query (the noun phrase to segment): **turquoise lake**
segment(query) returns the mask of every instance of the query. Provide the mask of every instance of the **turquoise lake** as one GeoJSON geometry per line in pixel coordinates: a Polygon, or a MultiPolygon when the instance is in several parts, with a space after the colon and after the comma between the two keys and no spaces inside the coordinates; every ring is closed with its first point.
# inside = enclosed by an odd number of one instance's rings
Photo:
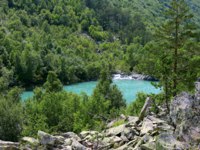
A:
{"type": "MultiPolygon", "coordinates": [[[[135,100],[137,92],[153,93],[156,94],[162,91],[160,90],[162,89],[156,89],[149,81],[137,80],[113,80],[113,83],[117,85],[119,89],[122,93],[124,97],[128,104],[129,103],[135,100]]],[[[91,95],[93,91],[97,84],[97,81],[90,81],[92,82],[87,82],[79,83],[71,85],[64,86],[64,90],[78,94],[84,92],[88,95],[91,95]]],[[[33,92],[31,91],[26,91],[21,94],[22,100],[25,100],[32,97],[33,96],[33,92]]]]}

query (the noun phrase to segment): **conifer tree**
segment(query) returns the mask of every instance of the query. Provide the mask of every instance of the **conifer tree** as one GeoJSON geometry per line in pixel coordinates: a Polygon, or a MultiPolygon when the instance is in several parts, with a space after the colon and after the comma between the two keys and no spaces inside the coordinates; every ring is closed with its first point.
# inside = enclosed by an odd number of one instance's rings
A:
{"type": "Polygon", "coordinates": [[[155,37],[155,41],[151,42],[145,46],[144,50],[141,54],[143,55],[140,61],[139,69],[146,70],[146,73],[154,76],[160,80],[160,85],[164,88],[165,98],[168,107],[168,102],[171,97],[176,95],[180,92],[184,90],[191,90],[191,87],[193,87],[193,83],[197,77],[197,70],[198,65],[194,65],[194,61],[199,64],[199,60],[194,58],[198,55],[199,48],[195,47],[197,44],[195,36],[196,32],[195,24],[192,21],[193,16],[190,12],[185,0],[172,0],[168,9],[166,12],[166,18],[167,18],[166,22],[162,24],[163,25],[156,30],[155,37]]]}

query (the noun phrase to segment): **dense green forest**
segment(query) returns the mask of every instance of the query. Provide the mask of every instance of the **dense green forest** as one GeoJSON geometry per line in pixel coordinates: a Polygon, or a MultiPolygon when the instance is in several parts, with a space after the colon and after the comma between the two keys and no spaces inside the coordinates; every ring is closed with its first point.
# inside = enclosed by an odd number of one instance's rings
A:
{"type": "MultiPolygon", "coordinates": [[[[47,1],[43,0],[31,1],[22,0],[18,1],[10,0],[1,0],[0,35],[1,72],[7,79],[9,85],[19,85],[28,86],[45,83],[48,71],[55,71],[62,83],[66,84],[89,80],[96,80],[100,74],[101,67],[104,62],[109,62],[113,71],[120,70],[127,72],[132,71],[137,62],[136,56],[140,48],[153,39],[152,34],[152,29],[166,18],[161,13],[165,8],[166,2],[160,2],[155,0],[141,1],[132,1],[86,0],[47,1]]],[[[194,0],[189,2],[195,15],[194,19],[198,24],[200,21],[198,8],[199,4],[194,0]]]]}
{"type": "Polygon", "coordinates": [[[200,74],[200,34],[199,30],[200,16],[200,4],[198,0],[178,1],[174,0],[170,1],[160,0],[47,0],[0,0],[0,117],[2,121],[0,123],[0,136],[4,140],[11,140],[16,141],[21,135],[34,136],[38,130],[44,130],[52,133],[66,131],[73,131],[78,132],[84,129],[103,129],[106,121],[117,116],[121,113],[127,113],[138,114],[138,110],[142,107],[146,95],[140,93],[137,98],[136,102],[127,107],[122,95],[115,85],[112,85],[111,74],[117,71],[129,73],[134,71],[151,75],[160,80],[159,84],[165,91],[158,96],[153,95],[158,103],[165,101],[167,105],[169,100],[178,93],[184,90],[189,91],[193,91],[192,85],[200,74]],[[84,94],[78,95],[62,91],[62,86],[68,84],[84,81],[98,80],[99,78],[99,82],[91,98],[84,94]],[[35,94],[33,98],[25,102],[21,102],[20,97],[23,88],[32,87],[40,86],[34,89],[35,94]]]}

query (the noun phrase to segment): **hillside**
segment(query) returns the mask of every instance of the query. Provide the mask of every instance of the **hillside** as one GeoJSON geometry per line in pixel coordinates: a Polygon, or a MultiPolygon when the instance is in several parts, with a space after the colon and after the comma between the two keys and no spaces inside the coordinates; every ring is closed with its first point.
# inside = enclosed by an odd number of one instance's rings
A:
{"type": "MultiPolygon", "coordinates": [[[[48,71],[54,70],[64,84],[97,79],[103,62],[109,61],[113,71],[120,70],[127,72],[131,71],[135,62],[130,61],[129,48],[130,43],[133,43],[135,38],[139,37],[138,43],[143,45],[152,40],[151,28],[158,25],[163,20],[163,12],[166,5],[166,1],[148,0],[116,0],[97,0],[93,1],[89,0],[63,1],[47,1],[43,0],[39,1],[23,1],[1,0],[1,12],[0,16],[1,22],[0,33],[1,43],[1,66],[6,67],[8,75],[15,78],[9,78],[10,85],[17,85],[29,86],[33,84],[39,84],[43,83],[47,76],[48,71]]],[[[196,0],[188,1],[188,2],[194,13],[196,22],[200,22],[199,15],[199,4],[196,0]]]]}
{"type": "MultiPolygon", "coordinates": [[[[101,134],[110,121],[118,119],[121,113],[127,116],[139,116],[139,122],[128,128],[123,128],[122,132],[114,137],[122,142],[111,143],[106,140],[106,145],[110,144],[111,148],[122,146],[134,141],[132,146],[136,144],[136,149],[143,142],[144,134],[140,127],[144,126],[144,131],[149,128],[151,135],[150,139],[155,138],[160,134],[159,130],[163,129],[169,132],[178,131],[168,136],[172,140],[176,138],[175,144],[182,142],[198,148],[200,126],[190,125],[191,121],[196,125],[195,121],[199,119],[199,84],[198,82],[195,96],[194,82],[200,77],[200,34],[198,26],[200,22],[199,0],[175,0],[169,1],[159,0],[0,0],[0,149],[10,143],[2,141],[9,141],[18,142],[23,137],[36,137],[38,131],[44,131],[39,133],[41,139],[25,138],[27,140],[40,141],[41,147],[44,132],[44,139],[50,137],[49,141],[59,145],[54,145],[62,148],[63,140],[67,140],[69,148],[78,149],[73,147],[73,143],[79,146],[89,147],[96,143],[84,143],[86,138],[81,142],[71,139],[66,139],[61,136],[61,146],[54,135],[60,135],[60,133],[71,132],[77,133],[94,130],[101,134]],[[114,84],[112,74],[119,73],[124,76],[134,74],[133,80],[138,78],[137,75],[156,81],[151,83],[156,88],[161,88],[161,93],[153,94],[142,81],[143,92],[135,94],[130,89],[137,90],[139,86],[127,80],[130,84],[134,84],[134,87],[123,87],[129,95],[134,95],[134,99],[130,104],[125,100],[118,86],[114,84]],[[65,85],[83,82],[95,81],[97,82],[90,96],[84,93],[76,94],[64,89],[65,85]],[[157,118],[164,113],[164,118],[160,118],[167,122],[163,124],[158,123],[155,127],[153,121],[143,119],[148,112],[157,118]],[[33,94],[29,99],[22,100],[23,91],[33,94]],[[130,136],[120,137],[128,130],[130,136]],[[173,116],[179,116],[179,107],[182,113],[179,118],[173,116]],[[185,93],[178,95],[184,91],[192,94],[190,95],[185,93]],[[170,130],[168,126],[172,126],[175,130],[170,130]],[[186,137],[189,133],[193,137],[186,137]],[[180,107],[175,106],[180,103],[180,107]],[[194,16],[189,12],[193,12],[194,16]]],[[[127,119],[115,122],[113,127],[123,124],[127,125],[127,119]]],[[[105,140],[114,139],[106,135],[105,140]]],[[[19,142],[13,145],[18,146],[19,142]]],[[[83,88],[87,88],[85,83],[83,88]]]]}

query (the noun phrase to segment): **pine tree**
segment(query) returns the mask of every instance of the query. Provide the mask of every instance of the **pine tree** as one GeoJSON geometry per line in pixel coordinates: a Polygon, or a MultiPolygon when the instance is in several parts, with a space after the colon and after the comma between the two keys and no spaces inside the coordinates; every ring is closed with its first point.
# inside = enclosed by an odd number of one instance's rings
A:
{"type": "Polygon", "coordinates": [[[47,78],[47,80],[44,84],[44,87],[47,92],[58,92],[62,90],[63,86],[61,82],[57,77],[56,73],[52,71],[49,71],[47,78]]]}
{"type": "Polygon", "coordinates": [[[168,107],[168,102],[171,97],[176,95],[180,92],[184,90],[191,90],[193,83],[197,77],[197,71],[195,68],[199,66],[194,64],[194,59],[200,49],[196,48],[195,49],[196,41],[195,35],[196,31],[195,25],[192,21],[193,16],[190,12],[185,0],[172,0],[170,5],[166,13],[166,17],[167,19],[165,23],[160,27],[156,30],[155,37],[155,41],[150,43],[145,46],[144,51],[142,51],[143,56],[140,62],[139,68],[146,71],[147,74],[150,74],[158,78],[162,87],[164,88],[165,98],[168,107]]]}

